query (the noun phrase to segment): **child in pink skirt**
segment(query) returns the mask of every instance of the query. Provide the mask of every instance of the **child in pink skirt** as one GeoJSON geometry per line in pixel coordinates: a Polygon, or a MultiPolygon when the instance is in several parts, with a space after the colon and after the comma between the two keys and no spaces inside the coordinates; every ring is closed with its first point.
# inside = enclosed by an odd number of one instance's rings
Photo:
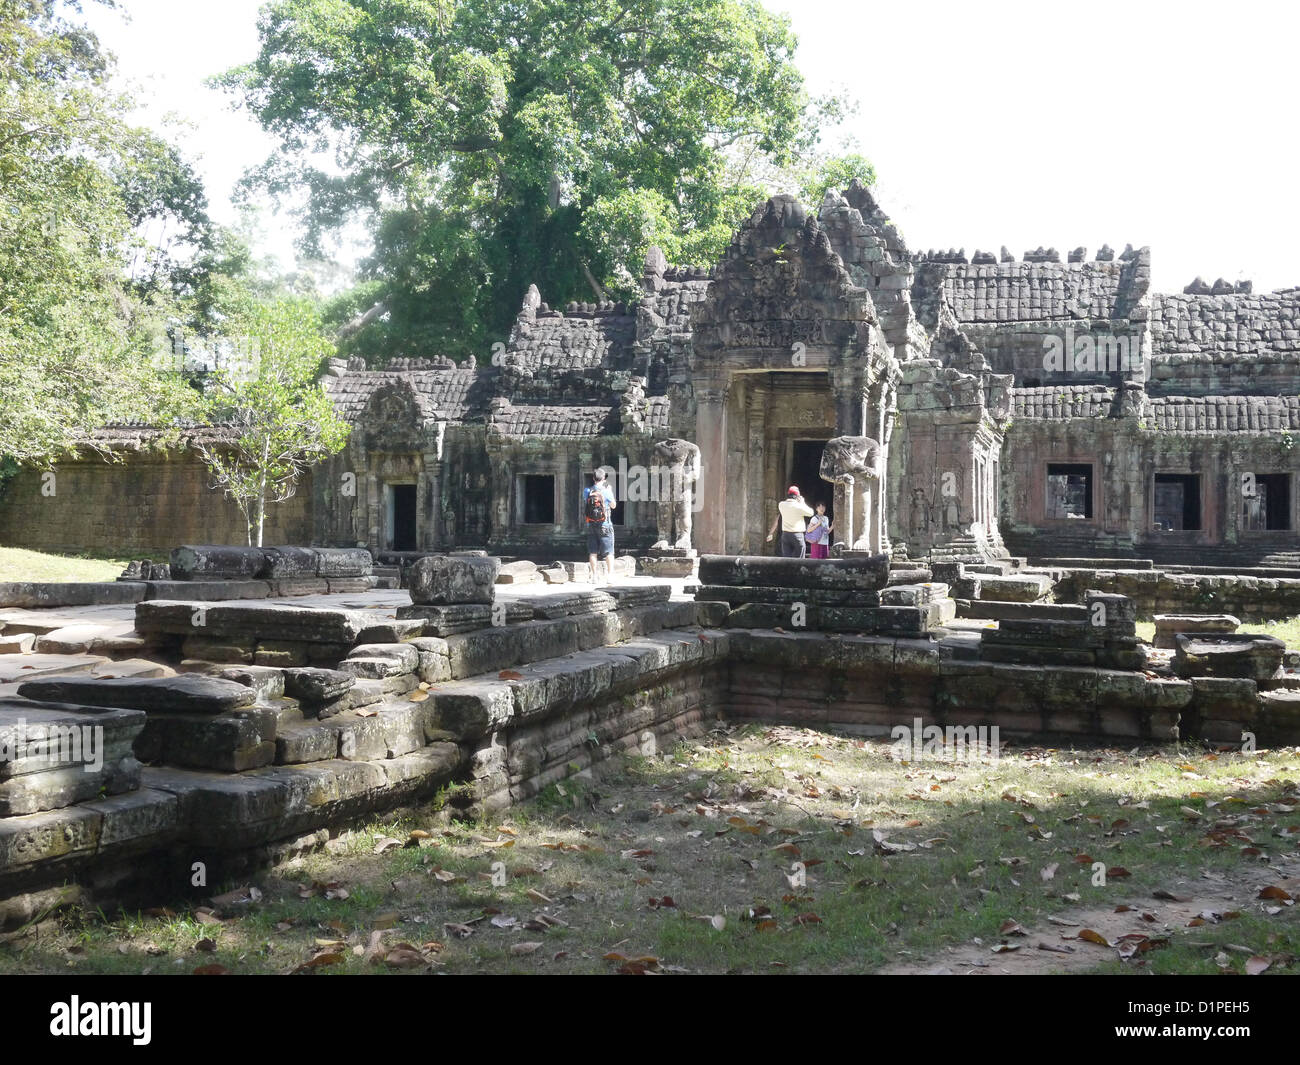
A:
{"type": "Polygon", "coordinates": [[[829,547],[833,530],[833,523],[825,516],[826,504],[819,501],[816,505],[816,513],[808,521],[805,533],[805,540],[809,548],[809,557],[816,559],[829,559],[829,547]]]}

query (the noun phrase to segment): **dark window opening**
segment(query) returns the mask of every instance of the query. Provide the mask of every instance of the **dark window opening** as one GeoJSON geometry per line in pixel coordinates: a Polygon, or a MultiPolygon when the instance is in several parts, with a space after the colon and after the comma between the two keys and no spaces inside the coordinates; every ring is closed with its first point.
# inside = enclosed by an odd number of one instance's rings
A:
{"type": "Polygon", "coordinates": [[[826,504],[826,517],[834,519],[834,486],[820,477],[821,460],[826,444],[825,440],[795,440],[793,444],[792,456],[788,482],[783,486],[778,503],[785,498],[785,487],[798,486],[807,504],[815,510],[818,503],[826,504]]]}
{"type": "Polygon", "coordinates": [[[1249,483],[1243,480],[1243,525],[1246,530],[1286,530],[1290,528],[1290,474],[1259,474],[1254,477],[1254,496],[1245,494],[1249,489],[1249,483]]]}
{"type": "Polygon", "coordinates": [[[555,524],[555,477],[551,475],[524,475],[522,479],[523,503],[523,523],[528,524],[555,524]]]}
{"type": "Polygon", "coordinates": [[[1092,520],[1093,515],[1092,464],[1049,464],[1047,468],[1046,491],[1046,518],[1051,519],[1092,520]]]}
{"type": "Polygon", "coordinates": [[[395,551],[414,551],[417,547],[417,489],[415,485],[389,485],[392,503],[392,521],[390,531],[391,549],[395,551]]]}
{"type": "MultiPolygon", "coordinates": [[[[618,484],[618,474],[607,467],[607,478],[606,483],[613,492],[616,501],[616,505],[611,512],[611,523],[616,526],[625,526],[627,493],[626,486],[618,484]]],[[[584,475],[584,487],[591,487],[594,483],[594,476],[589,473],[584,475]]]]}
{"type": "Polygon", "coordinates": [[[1154,480],[1154,526],[1157,531],[1197,531],[1201,529],[1200,477],[1196,475],[1166,474],[1156,474],[1154,480]]]}

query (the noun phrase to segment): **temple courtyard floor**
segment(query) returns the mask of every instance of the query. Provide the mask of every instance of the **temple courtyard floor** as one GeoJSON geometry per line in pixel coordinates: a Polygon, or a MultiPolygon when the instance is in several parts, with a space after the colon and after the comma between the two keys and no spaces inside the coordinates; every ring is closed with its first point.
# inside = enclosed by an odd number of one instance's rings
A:
{"type": "Polygon", "coordinates": [[[998,756],[909,762],[890,743],[786,726],[720,724],[705,736],[651,757],[619,755],[513,808],[472,824],[451,820],[439,800],[378,819],[245,882],[218,885],[202,904],[177,902],[141,912],[88,915],[77,910],[33,923],[0,945],[0,971],[11,973],[316,973],[627,973],[902,972],[986,975],[1037,973],[1283,973],[1300,971],[1300,789],[1300,748],[1246,754],[1176,746],[1118,749],[1011,746],[998,756]]]}

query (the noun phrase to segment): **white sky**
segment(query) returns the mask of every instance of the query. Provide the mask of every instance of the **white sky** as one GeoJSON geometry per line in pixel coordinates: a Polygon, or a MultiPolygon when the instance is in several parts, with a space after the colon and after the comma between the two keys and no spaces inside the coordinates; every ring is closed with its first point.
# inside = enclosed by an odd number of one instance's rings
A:
{"type": "MultiPolygon", "coordinates": [[[[1299,145],[1294,108],[1300,5],[1242,0],[1232,3],[1090,0],[1071,3],[951,0],[885,5],[859,0],[764,0],[769,8],[789,13],[801,41],[797,59],[813,93],[840,89],[859,99],[860,111],[845,129],[877,167],[881,204],[901,228],[909,246],[997,250],[1004,243],[1017,257],[1038,246],[1096,248],[1151,245],[1155,288],[1177,292],[1194,277],[1254,280],[1256,292],[1300,284],[1300,215],[1294,204],[1299,145]]],[[[229,194],[245,167],[263,160],[275,144],[202,80],[255,55],[258,0],[122,0],[131,21],[92,8],[87,15],[120,60],[122,74],[139,85],[146,121],[172,111],[198,127],[181,141],[199,160],[216,218],[232,222],[229,194]]],[[[268,219],[268,249],[287,256],[291,240],[288,218],[268,219]]]]}

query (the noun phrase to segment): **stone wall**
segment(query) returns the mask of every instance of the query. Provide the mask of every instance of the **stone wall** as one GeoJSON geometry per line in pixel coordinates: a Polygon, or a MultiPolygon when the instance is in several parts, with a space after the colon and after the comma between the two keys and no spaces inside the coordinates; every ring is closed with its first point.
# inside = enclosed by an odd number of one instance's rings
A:
{"type": "Polygon", "coordinates": [[[1148,619],[1157,613],[1226,613],[1248,622],[1268,621],[1300,615],[1300,579],[1228,575],[1183,574],[1152,570],[1087,570],[1070,572],[1057,584],[1056,595],[1059,602],[1082,602],[1085,591],[1092,590],[1125,595],[1137,603],[1139,616],[1148,619]]]}
{"type": "Polygon", "coordinates": [[[1105,417],[1112,394],[1063,389],[1053,400],[1060,406],[1050,408],[1042,390],[1016,390],[1016,410],[1041,398],[1044,405],[1033,407],[1038,417],[1014,419],[1001,465],[1001,517],[1003,533],[1012,553],[1035,556],[1078,557],[1082,556],[1154,558],[1170,564],[1229,563],[1246,566],[1296,548],[1296,529],[1300,527],[1300,449],[1288,447],[1281,433],[1170,432],[1139,417],[1105,417]],[[1291,477],[1289,530],[1244,529],[1240,473],[1284,474],[1291,477]],[[1168,531],[1155,528],[1155,474],[1198,475],[1200,492],[1200,529],[1168,531]],[[1046,501],[1048,463],[1085,464],[1092,466],[1092,513],[1090,518],[1048,519],[1046,501]]]}
{"type": "MultiPolygon", "coordinates": [[[[25,469],[7,483],[0,499],[0,545],[46,551],[110,555],[149,554],[165,558],[172,547],[181,543],[246,544],[245,522],[237,507],[220,492],[211,489],[209,475],[200,460],[189,454],[126,453],[115,463],[92,457],[56,466],[52,495],[43,494],[43,474],[36,469],[25,469]]],[[[293,498],[268,508],[263,542],[309,544],[312,540],[310,473],[306,475],[293,498]]]]}

